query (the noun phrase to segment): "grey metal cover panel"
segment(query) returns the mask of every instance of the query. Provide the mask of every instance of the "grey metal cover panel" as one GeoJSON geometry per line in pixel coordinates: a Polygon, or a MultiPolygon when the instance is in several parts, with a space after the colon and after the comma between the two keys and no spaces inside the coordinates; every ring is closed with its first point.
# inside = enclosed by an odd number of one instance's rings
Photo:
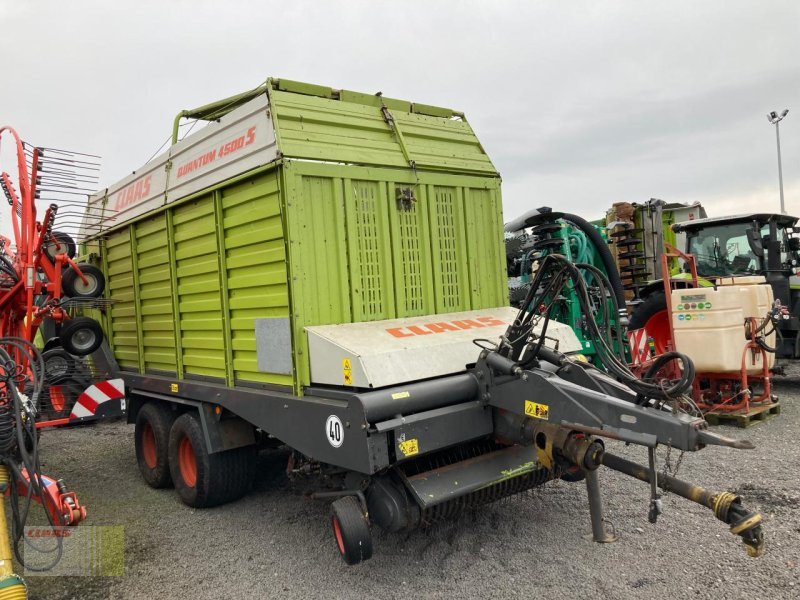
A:
{"type": "Polygon", "coordinates": [[[496,451],[440,468],[409,477],[405,479],[423,509],[473,492],[501,481],[531,473],[537,468],[537,454],[535,446],[514,446],[496,451]]]}
{"type": "Polygon", "coordinates": [[[155,209],[259,166],[267,164],[279,158],[275,133],[269,109],[267,94],[254,99],[182,140],[132,174],[104,190],[90,196],[83,224],[83,236],[90,237],[155,209]]]}
{"type": "MultiPolygon", "coordinates": [[[[388,320],[332,325],[310,326],[305,328],[308,338],[312,383],[367,388],[378,388],[462,372],[467,365],[476,361],[481,350],[472,341],[481,338],[496,344],[516,317],[518,309],[507,307],[388,320]]],[[[581,351],[581,345],[571,328],[566,325],[552,321],[548,324],[547,337],[557,341],[561,352],[581,351]]]]}
{"type": "Polygon", "coordinates": [[[284,374],[292,374],[293,368],[292,360],[291,333],[290,321],[288,317],[278,317],[276,318],[263,318],[255,320],[255,332],[258,370],[262,372],[284,374]]]}

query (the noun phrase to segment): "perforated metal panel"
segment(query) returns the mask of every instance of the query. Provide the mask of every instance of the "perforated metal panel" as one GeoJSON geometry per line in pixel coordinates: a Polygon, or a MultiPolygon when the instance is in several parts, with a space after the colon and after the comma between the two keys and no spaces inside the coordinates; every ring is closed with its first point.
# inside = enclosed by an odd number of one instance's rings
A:
{"type": "Polygon", "coordinates": [[[396,276],[397,284],[396,291],[397,313],[409,316],[423,315],[431,312],[431,287],[428,280],[430,269],[427,258],[429,245],[426,213],[418,201],[411,203],[399,203],[395,202],[394,211],[390,206],[390,213],[394,218],[393,236],[396,241],[393,245],[395,251],[394,260],[397,270],[396,276]]]}
{"type": "Polygon", "coordinates": [[[465,283],[463,275],[463,265],[464,254],[462,246],[464,242],[463,227],[463,207],[459,201],[457,188],[434,186],[430,206],[431,231],[433,242],[433,259],[438,268],[436,270],[436,312],[453,312],[459,310],[466,310],[470,308],[469,294],[465,294],[465,283]]]}
{"type": "Polygon", "coordinates": [[[392,292],[391,265],[388,242],[388,215],[386,209],[385,187],[374,181],[345,180],[347,214],[349,235],[351,291],[354,320],[372,320],[388,318],[393,311],[392,292]]]}

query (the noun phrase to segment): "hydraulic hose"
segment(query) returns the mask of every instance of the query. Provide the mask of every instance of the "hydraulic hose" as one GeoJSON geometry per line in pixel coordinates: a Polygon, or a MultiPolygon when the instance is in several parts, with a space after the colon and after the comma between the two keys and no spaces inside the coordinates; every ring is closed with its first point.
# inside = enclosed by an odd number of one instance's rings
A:
{"type": "MultiPolygon", "coordinates": [[[[695,368],[693,362],[684,354],[673,351],[661,355],[656,358],[653,363],[644,374],[642,381],[652,383],[659,370],[672,361],[676,360],[680,361],[683,367],[679,380],[673,383],[669,388],[665,388],[665,392],[668,396],[673,397],[682,393],[690,388],[695,378],[695,368]]],[[[640,393],[637,397],[637,404],[642,404],[649,399],[644,395],[640,393]]]]}
{"type": "Polygon", "coordinates": [[[614,294],[620,307],[625,307],[625,296],[622,281],[612,255],[606,242],[597,230],[587,221],[580,216],[569,213],[563,213],[560,218],[569,221],[579,228],[591,241],[595,247],[602,262],[612,288],[614,294]]]}
{"type": "MultiPolygon", "coordinates": [[[[599,357],[609,373],[640,396],[639,403],[649,399],[670,401],[687,392],[691,387],[690,374],[694,369],[689,358],[678,353],[671,354],[663,360],[681,360],[684,366],[684,376],[666,388],[660,384],[637,378],[631,371],[622,356],[618,356],[612,345],[601,330],[594,315],[582,269],[591,271],[603,290],[611,287],[609,280],[598,268],[588,264],[574,264],[563,255],[549,254],[542,259],[522,307],[508,333],[509,342],[506,356],[519,363],[522,368],[528,368],[535,363],[537,353],[542,347],[542,333],[536,332],[537,341],[526,354],[525,348],[530,344],[536,320],[549,319],[550,309],[542,311],[540,307],[553,307],[552,298],[561,294],[566,285],[571,282],[582,312],[587,318],[588,336],[594,341],[599,357]]],[[[616,295],[610,294],[617,311],[616,295]]],[[[604,322],[609,322],[607,313],[604,322]]]]}

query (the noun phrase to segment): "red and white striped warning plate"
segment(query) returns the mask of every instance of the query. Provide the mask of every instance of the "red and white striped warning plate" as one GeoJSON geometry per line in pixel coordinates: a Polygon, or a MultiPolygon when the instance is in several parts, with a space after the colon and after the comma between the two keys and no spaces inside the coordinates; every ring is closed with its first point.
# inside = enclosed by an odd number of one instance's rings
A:
{"type": "Polygon", "coordinates": [[[88,387],[79,397],[70,414],[70,419],[82,419],[95,416],[99,406],[107,402],[114,400],[124,400],[125,396],[124,383],[123,379],[114,379],[101,381],[88,387]]]}
{"type": "Polygon", "coordinates": [[[631,355],[633,364],[641,364],[647,362],[650,357],[650,351],[648,338],[646,330],[643,328],[627,332],[631,355]]]}

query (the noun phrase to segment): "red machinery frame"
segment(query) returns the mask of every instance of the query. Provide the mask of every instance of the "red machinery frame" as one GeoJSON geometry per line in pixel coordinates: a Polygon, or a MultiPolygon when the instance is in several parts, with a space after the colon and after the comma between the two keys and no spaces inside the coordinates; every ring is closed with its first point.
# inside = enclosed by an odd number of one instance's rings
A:
{"type": "Polygon", "coordinates": [[[45,258],[45,244],[54,240],[51,230],[58,206],[52,205],[46,210],[42,221],[37,221],[36,197],[37,175],[41,151],[35,147],[32,153],[31,171],[29,175],[23,144],[16,131],[8,126],[0,128],[0,138],[5,131],[13,137],[16,145],[19,189],[17,193],[9,176],[4,172],[0,174],[4,188],[11,203],[11,215],[16,251],[11,257],[18,280],[12,287],[0,290],[0,337],[19,337],[32,342],[39,327],[44,319],[49,317],[60,323],[70,318],[59,305],[62,295],[62,271],[67,266],[74,270],[84,284],[89,283],[76,263],[64,253],[45,258]],[[36,305],[35,296],[47,295],[47,299],[41,307],[36,305]]]}

